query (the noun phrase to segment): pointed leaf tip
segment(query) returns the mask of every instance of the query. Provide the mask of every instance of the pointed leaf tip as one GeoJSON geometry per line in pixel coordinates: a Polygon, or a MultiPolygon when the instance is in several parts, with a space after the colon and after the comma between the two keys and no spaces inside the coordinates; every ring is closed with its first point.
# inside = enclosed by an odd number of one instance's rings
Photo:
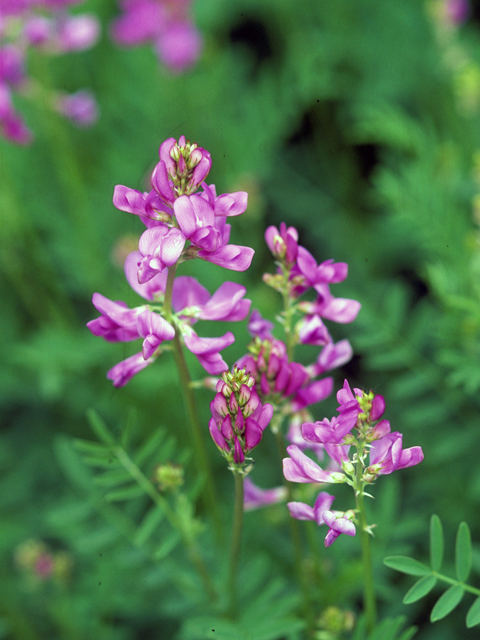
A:
{"type": "Polygon", "coordinates": [[[431,622],[435,622],[444,618],[459,604],[462,599],[465,592],[463,587],[458,584],[452,586],[446,591],[442,595],[436,603],[432,610],[430,617],[431,622]]]}
{"type": "Polygon", "coordinates": [[[480,623],[480,597],[478,597],[473,603],[469,610],[467,614],[466,621],[466,625],[468,629],[480,623]]]}
{"type": "Polygon", "coordinates": [[[434,587],[438,579],[432,574],[421,577],[411,588],[407,593],[403,599],[403,604],[409,604],[415,602],[423,597],[429,593],[434,587]]]}

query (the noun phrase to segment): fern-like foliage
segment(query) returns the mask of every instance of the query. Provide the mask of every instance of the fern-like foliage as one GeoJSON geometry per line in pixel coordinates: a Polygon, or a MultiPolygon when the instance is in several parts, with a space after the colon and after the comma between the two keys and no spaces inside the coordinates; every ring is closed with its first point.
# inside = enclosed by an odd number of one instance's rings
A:
{"type": "Polygon", "coordinates": [[[401,556],[392,556],[384,559],[384,565],[410,575],[421,576],[404,597],[403,601],[406,605],[415,602],[430,593],[439,581],[451,585],[438,599],[431,612],[430,618],[431,622],[435,622],[447,616],[461,601],[466,592],[474,593],[477,597],[469,609],[466,618],[466,626],[470,628],[480,624],[480,590],[466,583],[470,573],[472,561],[472,550],[470,530],[467,523],[463,522],[459,525],[456,538],[455,551],[455,567],[456,579],[440,573],[444,555],[444,540],[442,522],[436,514],[431,517],[430,532],[430,566],[409,557],[401,556]]]}

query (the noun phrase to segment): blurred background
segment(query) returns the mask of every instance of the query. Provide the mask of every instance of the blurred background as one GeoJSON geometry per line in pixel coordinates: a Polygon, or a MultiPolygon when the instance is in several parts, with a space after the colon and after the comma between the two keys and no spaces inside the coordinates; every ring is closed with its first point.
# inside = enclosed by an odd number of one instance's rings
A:
{"type": "MultiPolygon", "coordinates": [[[[248,273],[233,273],[199,260],[182,266],[182,274],[195,275],[212,292],[226,279],[245,284],[253,306],[271,320],[280,310],[280,299],[260,278],[273,267],[263,236],[266,226],[283,221],[299,229],[300,241],[320,262],[330,258],[349,263],[349,279],[334,287],[333,295],[360,300],[363,309],[353,324],[329,327],[335,340],[349,337],[355,354],[351,362],[334,372],[336,389],[347,376],[351,384],[384,395],[392,429],[404,433],[404,446],[421,445],[426,457],[419,467],[382,479],[375,488],[370,520],[378,523],[373,548],[382,617],[404,614],[419,627],[418,640],[478,639],[478,630],[465,629],[466,601],[447,619],[432,625],[427,621],[436,595],[406,607],[400,600],[414,581],[382,566],[385,555],[409,554],[428,562],[428,530],[431,513],[439,514],[445,527],[447,568],[452,567],[455,533],[460,520],[468,521],[475,544],[473,583],[479,586],[480,542],[480,5],[453,1],[379,0],[195,0],[190,16],[204,43],[198,59],[180,73],[164,65],[148,42],[132,47],[118,46],[108,34],[121,9],[113,2],[90,0],[71,9],[96,14],[103,33],[90,49],[52,57],[27,50],[28,75],[46,92],[13,95],[15,106],[35,136],[28,146],[0,139],[1,183],[0,449],[0,640],[142,640],[208,637],[188,635],[181,623],[196,611],[178,547],[156,564],[129,540],[123,504],[107,505],[71,445],[72,438],[93,439],[85,411],[94,408],[114,433],[131,420],[139,443],[161,425],[175,436],[179,449],[189,446],[183,402],[177,395],[174,362],[167,354],[123,388],[113,389],[105,371],[138,350],[138,344],[110,344],[92,336],[84,324],[98,315],[90,302],[94,291],[136,307],[140,300],[124,279],[122,264],[144,227],[137,217],[114,209],[111,196],[117,183],[144,191],[163,139],[183,135],[212,152],[213,166],[208,180],[221,193],[242,190],[249,192],[248,212],[232,221],[232,242],[252,246],[257,253],[248,273]],[[46,94],[55,87],[71,93],[81,87],[92,89],[98,104],[99,120],[89,128],[78,128],[50,110],[46,94]]],[[[293,576],[286,510],[280,506],[246,515],[247,548],[258,548],[262,575],[293,576]],[[266,524],[276,536],[264,539],[266,524]]],[[[321,532],[315,531],[328,585],[322,602],[358,613],[361,590],[359,543],[348,539],[325,552],[321,532]]],[[[259,446],[254,481],[266,488],[282,483],[278,462],[259,446]]],[[[230,475],[212,443],[211,454],[228,522],[232,487],[230,475]]],[[[237,342],[223,353],[229,365],[244,353],[248,336],[245,321],[235,330],[237,342]]],[[[313,408],[317,420],[334,414],[335,396],[313,408]]],[[[197,396],[207,425],[211,392],[202,389],[197,396]]],[[[232,327],[205,325],[202,335],[220,335],[232,327]]],[[[135,519],[146,505],[127,504],[127,516],[135,519]]],[[[318,351],[305,349],[301,357],[309,363],[318,351]]],[[[191,360],[194,377],[203,376],[197,361],[191,360]]],[[[297,588],[286,580],[287,593],[297,588]]]]}

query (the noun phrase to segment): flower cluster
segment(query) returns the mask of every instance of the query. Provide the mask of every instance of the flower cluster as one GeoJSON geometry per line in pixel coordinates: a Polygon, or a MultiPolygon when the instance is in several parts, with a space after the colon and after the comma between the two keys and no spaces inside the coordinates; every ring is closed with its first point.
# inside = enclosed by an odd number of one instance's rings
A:
{"type": "Polygon", "coordinates": [[[25,62],[28,50],[32,47],[36,52],[56,55],[88,49],[96,43],[100,33],[99,20],[93,15],[88,13],[71,15],[67,12],[66,7],[73,4],[78,4],[79,0],[25,0],[17,2],[2,2],[0,26],[0,35],[2,42],[0,49],[0,134],[10,141],[20,144],[29,144],[33,136],[14,106],[12,96],[15,91],[34,99],[41,96],[51,108],[80,126],[88,126],[97,120],[98,112],[93,94],[86,89],[69,95],[62,92],[46,94],[46,90],[39,83],[28,77],[25,68],[25,62]]]}
{"type": "MultiPolygon", "coordinates": [[[[307,422],[301,425],[301,432],[307,448],[322,446],[339,470],[329,471],[323,469],[295,443],[287,447],[288,458],[283,461],[284,476],[289,481],[301,483],[348,483],[354,490],[356,496],[363,495],[365,486],[374,482],[379,475],[386,475],[398,470],[419,464],[423,459],[423,452],[420,446],[403,449],[403,435],[398,432],[391,432],[389,420],[381,419],[385,409],[384,397],[354,388],[353,393],[346,379],[343,387],[337,394],[339,416],[313,423],[307,422]],[[352,446],[356,450],[349,456],[352,446]]],[[[355,510],[340,512],[330,510],[334,497],[322,492],[318,497],[313,508],[303,503],[293,502],[288,504],[291,515],[296,518],[313,520],[319,524],[326,524],[329,528],[325,541],[325,546],[330,546],[340,533],[355,536],[355,510]]]]}
{"type": "Polygon", "coordinates": [[[123,386],[137,373],[150,364],[161,354],[163,342],[173,340],[177,334],[210,375],[220,375],[227,367],[219,352],[235,341],[231,331],[218,338],[201,338],[192,328],[197,320],[239,321],[245,319],[250,309],[250,301],[243,299],[246,291],[243,286],[230,282],[224,282],[213,295],[194,278],[186,276],[175,277],[177,265],[184,260],[200,258],[232,270],[243,271],[249,267],[254,253],[251,248],[229,244],[230,227],[225,218],[243,213],[247,205],[247,193],[240,192],[216,196],[215,187],[204,183],[212,164],[209,152],[182,137],[177,141],[171,137],[160,146],[160,159],[151,176],[152,191],[145,193],[120,185],[115,188],[113,202],[118,209],[138,215],[148,229],[140,237],[138,250],[128,254],[125,263],[125,275],[132,288],[149,303],[131,309],[123,302],[114,302],[95,292],[92,303],[102,315],[86,325],[93,334],[113,342],[143,339],[142,351],[114,366],[107,374],[116,386],[123,386]],[[201,194],[195,192],[202,186],[201,194]]]}
{"type": "Polygon", "coordinates": [[[192,66],[199,57],[202,47],[202,39],[190,16],[191,0],[121,0],[122,14],[114,22],[112,26],[112,37],[118,44],[126,46],[134,46],[146,42],[151,42],[161,63],[174,73],[179,73],[192,66]]]}
{"type": "Polygon", "coordinates": [[[244,369],[234,368],[233,372],[225,371],[217,384],[217,392],[210,406],[212,414],[209,424],[210,433],[219,450],[229,462],[241,468],[245,464],[246,456],[260,441],[264,430],[269,424],[273,414],[273,406],[267,403],[262,404],[254,388],[256,380],[244,369]]]}
{"type": "Polygon", "coordinates": [[[237,366],[246,368],[255,379],[260,397],[271,402],[279,414],[292,416],[309,406],[322,400],[332,392],[333,382],[331,377],[315,380],[318,376],[347,362],[352,357],[352,349],[347,339],[335,344],[322,318],[341,323],[351,322],[356,318],[361,304],[354,300],[333,297],[328,285],[344,280],[347,276],[348,266],[344,263],[333,263],[332,259],[318,265],[309,252],[298,244],[298,231],[281,223],[280,230],[273,226],[268,228],[265,235],[266,241],[277,263],[277,274],[264,274],[264,281],[284,295],[287,305],[281,318],[290,345],[272,337],[271,331],[274,325],[262,318],[258,311],[254,311],[250,318],[248,328],[254,339],[248,348],[250,353],[237,362],[237,366]],[[316,361],[308,366],[291,360],[290,354],[298,343],[322,347],[316,361]],[[298,298],[312,288],[316,292],[315,302],[302,301],[297,303],[298,298]],[[297,313],[302,316],[292,328],[292,320],[297,313]]]}

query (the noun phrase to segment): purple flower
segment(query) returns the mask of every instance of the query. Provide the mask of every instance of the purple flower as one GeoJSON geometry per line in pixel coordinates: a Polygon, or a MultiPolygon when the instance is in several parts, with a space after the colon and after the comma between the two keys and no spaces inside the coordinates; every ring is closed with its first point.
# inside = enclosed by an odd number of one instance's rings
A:
{"type": "Polygon", "coordinates": [[[270,250],[277,259],[284,260],[289,267],[294,265],[296,261],[298,252],[298,231],[293,227],[286,227],[285,223],[282,222],[280,226],[280,231],[274,226],[268,227],[265,233],[265,240],[270,250]]]}
{"type": "Polygon", "coordinates": [[[313,378],[325,372],[341,366],[347,362],[352,358],[353,352],[352,348],[348,340],[342,340],[337,343],[329,342],[324,346],[319,355],[316,362],[307,369],[310,371],[313,378]]]}
{"type": "Polygon", "coordinates": [[[176,263],[182,253],[185,243],[185,238],[182,232],[176,228],[169,228],[163,224],[147,229],[140,238],[139,245],[139,251],[142,256],[138,263],[138,280],[140,284],[143,284],[168,267],[176,263]]]}
{"type": "Polygon", "coordinates": [[[300,520],[310,520],[314,521],[320,526],[325,523],[329,528],[328,532],[325,539],[325,546],[329,547],[341,533],[352,536],[356,533],[355,526],[352,521],[354,514],[352,511],[345,513],[329,510],[335,498],[335,497],[325,492],[320,492],[316,500],[313,508],[304,503],[298,502],[291,502],[287,503],[291,516],[300,520]]]}
{"type": "Polygon", "coordinates": [[[398,432],[388,434],[372,443],[370,451],[370,467],[372,471],[381,475],[387,475],[397,470],[407,468],[418,464],[423,461],[424,455],[421,447],[416,446],[406,449],[402,449],[402,434],[398,432]]]}
{"type": "Polygon", "coordinates": [[[218,375],[226,369],[226,364],[218,352],[234,343],[235,337],[230,331],[218,338],[200,338],[193,331],[192,334],[184,336],[185,345],[197,358],[204,369],[211,375],[218,375]]]}
{"type": "Polygon", "coordinates": [[[102,315],[98,318],[87,323],[87,326],[93,335],[102,337],[109,342],[122,342],[134,340],[140,337],[139,331],[137,325],[139,313],[140,315],[147,307],[142,307],[132,310],[122,301],[114,302],[98,293],[94,293],[92,301],[94,306],[102,315]]]}
{"type": "Polygon", "coordinates": [[[194,65],[194,64],[199,57],[202,49],[202,39],[199,32],[192,23],[185,21],[170,24],[168,28],[160,38],[156,41],[155,46],[160,61],[169,69],[175,73],[180,73],[194,65]]]}
{"type": "Polygon", "coordinates": [[[227,217],[240,215],[246,211],[248,200],[248,194],[245,192],[235,192],[227,194],[223,194],[217,197],[215,186],[202,183],[203,192],[200,196],[207,199],[214,211],[215,216],[225,216],[227,217]]]}
{"type": "Polygon", "coordinates": [[[280,502],[286,499],[287,495],[287,491],[285,487],[278,487],[270,489],[261,489],[252,482],[249,477],[246,477],[244,481],[244,510],[248,511],[252,510],[280,502]]]}
{"type": "Polygon", "coordinates": [[[263,318],[258,310],[253,310],[250,316],[248,323],[248,331],[253,337],[257,337],[261,340],[268,340],[273,338],[271,331],[274,327],[274,323],[271,322],[263,318]]]}
{"type": "Polygon", "coordinates": [[[301,310],[310,316],[315,315],[319,316],[328,320],[343,324],[349,323],[355,320],[361,307],[360,303],[354,300],[341,298],[334,298],[331,293],[328,284],[322,283],[314,285],[318,295],[315,302],[301,302],[299,306],[301,310]]]}
{"type": "Polygon", "coordinates": [[[283,459],[283,472],[286,479],[292,482],[308,483],[312,482],[327,483],[333,483],[344,482],[346,478],[343,473],[333,472],[326,472],[317,464],[306,455],[295,445],[289,445],[286,450],[290,457],[283,459]]]}
{"type": "Polygon", "coordinates": [[[82,90],[70,95],[67,94],[58,96],[56,106],[57,111],[69,119],[80,127],[88,127],[95,123],[98,119],[98,107],[94,96],[89,90],[82,90]]]}
{"type": "Polygon", "coordinates": [[[121,4],[124,13],[112,24],[112,38],[121,45],[132,46],[147,42],[152,42],[161,62],[174,73],[181,72],[194,64],[200,55],[202,47],[201,36],[189,18],[190,0],[176,0],[172,3],[167,0],[124,0],[121,4]]]}
{"type": "Polygon", "coordinates": [[[107,372],[107,378],[113,381],[113,385],[116,387],[121,387],[125,385],[139,372],[155,361],[155,358],[144,359],[143,353],[138,353],[117,364],[107,372]]]}

